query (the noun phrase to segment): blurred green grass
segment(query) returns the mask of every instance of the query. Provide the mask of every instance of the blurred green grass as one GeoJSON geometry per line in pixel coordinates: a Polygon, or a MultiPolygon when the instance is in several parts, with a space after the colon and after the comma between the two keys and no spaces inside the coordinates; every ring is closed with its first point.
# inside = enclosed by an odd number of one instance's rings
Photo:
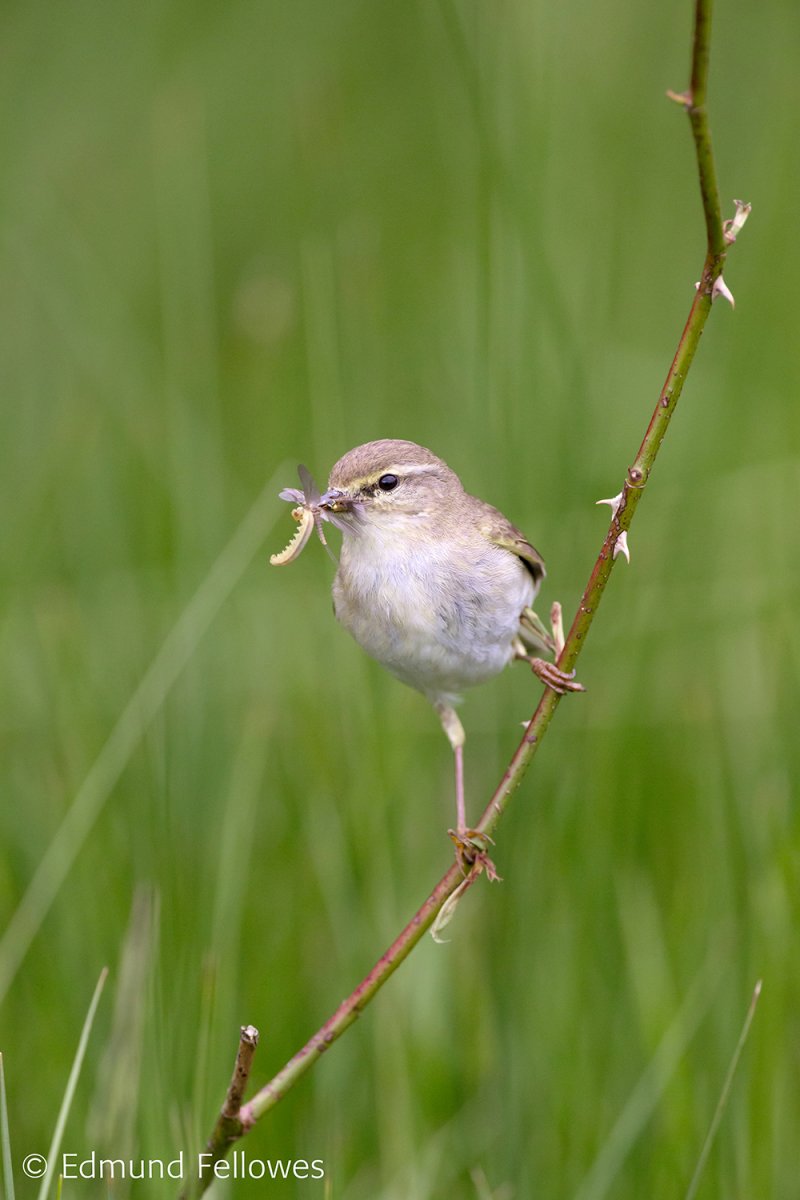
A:
{"type": "MultiPolygon", "coordinates": [[[[687,128],[663,91],[686,84],[690,7],[467,2],[415,5],[51,3],[43,1],[3,8],[0,89],[2,572],[3,805],[0,809],[0,913],[9,921],[101,748],[159,647],[275,469],[304,460],[319,478],[346,448],[375,436],[405,436],[427,443],[528,532],[549,563],[545,598],[574,606],[606,526],[593,501],[618,489],[665,374],[701,263],[703,230],[687,128]]],[[[794,1196],[799,1016],[797,751],[800,468],[794,243],[797,8],[718,5],[710,95],[722,194],[753,200],[754,214],[726,272],[738,309],[715,311],[632,537],[633,566],[616,571],[579,669],[590,695],[564,706],[501,830],[495,856],[505,883],[476,890],[458,911],[448,946],[422,945],[362,1020],[248,1140],[249,1156],[325,1158],[328,1184],[273,1185],[274,1193],[362,1198],[474,1197],[473,1167],[517,1196],[674,1197],[688,1186],[756,978],[765,990],[699,1196],[794,1196]],[[629,1104],[631,1137],[615,1142],[614,1126],[629,1104]],[[594,1168],[617,1146],[613,1180],[594,1168]],[[658,1048],[671,1035],[677,1048],[666,1069],[658,1048]]],[[[330,564],[316,546],[286,573],[266,564],[288,535],[288,513],[276,499],[263,542],[132,754],[36,935],[0,1011],[15,1160],[46,1148],[86,1007],[102,964],[112,966],[64,1149],[164,1158],[207,1133],[228,1077],[240,1022],[262,1029],[254,1083],[265,1082],[355,984],[448,862],[450,752],[427,705],[366,660],[330,617],[330,564]]],[[[495,783],[538,693],[518,669],[475,692],[464,705],[472,809],[495,783]]],[[[97,1185],[70,1184],[64,1195],[97,1195],[97,1185]]]]}

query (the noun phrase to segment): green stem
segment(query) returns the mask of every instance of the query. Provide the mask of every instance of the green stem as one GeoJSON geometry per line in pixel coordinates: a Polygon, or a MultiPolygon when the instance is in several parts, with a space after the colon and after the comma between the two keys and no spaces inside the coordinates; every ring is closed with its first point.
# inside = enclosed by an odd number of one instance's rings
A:
{"type": "MultiPolygon", "coordinates": [[[[664,385],[637,454],[628,471],[607,533],[557,664],[565,671],[573,670],[582,649],[615,562],[614,551],[619,536],[629,529],[684,385],[711,308],[714,283],[721,274],[727,253],[706,104],[709,62],[712,0],[696,0],[691,72],[691,90],[684,99],[693,134],[703,210],[707,229],[707,250],[701,278],[664,385]]],[[[548,688],[543,695],[527,727],[526,732],[477,827],[482,834],[491,834],[536,752],[561,698],[548,688]]]]}
{"type": "MultiPolygon", "coordinates": [[[[722,220],[706,105],[712,0],[696,0],[690,92],[680,98],[689,116],[695,147],[702,202],[707,232],[707,250],[701,279],[664,385],[636,457],[628,469],[615,512],[558,661],[561,669],[572,670],[582,649],[614,565],[614,550],[620,535],[629,529],[687,376],[711,308],[714,285],[722,270],[727,248],[722,220]]],[[[354,991],[296,1055],[237,1114],[242,1135],[284,1096],[354,1021],[433,924],[451,895],[466,882],[462,870],[453,864],[396,939],[354,991]]],[[[487,835],[493,831],[538,748],[561,698],[546,688],[504,775],[477,826],[477,832],[487,835]]],[[[486,856],[477,854],[468,877],[470,883],[487,866],[486,856]]]]}
{"type": "Polygon", "coordinates": [[[707,241],[709,257],[724,256],[725,246],[722,226],[721,211],[706,104],[707,100],[712,12],[713,0],[701,0],[696,4],[690,88],[687,107],[695,143],[702,200],[707,230],[707,241]]]}
{"type": "MultiPolygon", "coordinates": [[[[615,562],[614,549],[620,534],[629,529],[693,359],[711,306],[710,296],[698,289],[664,386],[635,460],[628,470],[617,507],[557,663],[565,672],[573,669],[581,652],[615,562]]],[[[519,746],[477,826],[479,832],[490,836],[537,750],[562,697],[548,688],[544,693],[528,725],[519,746]]]]}
{"type": "MultiPolygon", "coordinates": [[[[299,1052],[241,1110],[240,1117],[247,1128],[278,1103],[299,1078],[307,1072],[330,1046],[351,1025],[432,925],[446,900],[464,881],[464,876],[459,867],[454,864],[439,882],[414,916],[360,984],[299,1052]]],[[[479,873],[480,867],[474,866],[473,873],[479,873]]]]}

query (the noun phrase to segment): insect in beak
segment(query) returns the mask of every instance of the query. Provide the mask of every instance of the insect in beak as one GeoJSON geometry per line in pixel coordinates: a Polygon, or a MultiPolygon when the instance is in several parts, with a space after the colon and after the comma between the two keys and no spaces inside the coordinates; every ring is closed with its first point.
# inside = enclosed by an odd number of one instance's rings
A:
{"type": "Polygon", "coordinates": [[[299,525],[293,537],[282,552],[270,556],[271,565],[285,565],[297,559],[307,543],[314,529],[331,557],[335,559],[325,537],[323,526],[325,519],[339,524],[331,514],[350,511],[352,503],[339,489],[331,489],[322,496],[308,469],[302,464],[297,468],[302,488],[285,488],[279,493],[280,498],[295,505],[291,514],[299,525]]]}
{"type": "MultiPolygon", "coordinates": [[[[314,514],[310,508],[301,503],[292,510],[292,517],[299,522],[294,535],[290,541],[281,552],[270,556],[270,564],[275,565],[285,565],[295,560],[299,555],[305,546],[315,525],[314,514]]],[[[297,489],[286,489],[281,494],[282,499],[294,500],[294,496],[289,496],[284,493],[297,489]]]]}

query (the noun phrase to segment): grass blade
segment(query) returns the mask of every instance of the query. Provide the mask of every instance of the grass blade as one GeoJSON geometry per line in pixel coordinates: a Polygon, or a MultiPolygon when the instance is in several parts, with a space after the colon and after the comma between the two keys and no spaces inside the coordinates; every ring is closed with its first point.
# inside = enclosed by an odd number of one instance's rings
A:
{"type": "Polygon", "coordinates": [[[755,986],[741,1032],[730,1063],[712,1121],[686,1194],[685,1200],[693,1200],[714,1139],[729,1099],[733,1080],[743,1048],[746,1042],[761,992],[762,981],[758,980],[755,986]]]}
{"type": "Polygon", "coordinates": [[[717,959],[711,958],[700,970],[674,1019],[664,1034],[658,1047],[639,1079],[599,1154],[576,1192],[575,1200],[602,1200],[610,1189],[617,1174],[655,1109],[686,1048],[711,1004],[719,974],[717,959]]]}
{"type": "Polygon", "coordinates": [[[284,464],[268,482],[230,538],[174,624],[131,697],[89,771],[43,857],[0,942],[0,1003],[5,995],[35,935],[137,745],[148,728],[221,607],[249,565],[279,513],[275,505],[275,496],[287,469],[284,464]]]}
{"type": "Polygon", "coordinates": [[[38,1195],[38,1200],[46,1200],[52,1180],[57,1173],[54,1165],[58,1156],[64,1131],[74,1096],[91,1030],[100,998],[108,973],[108,968],[104,967],[100,974],[83,1026],[77,1050],[70,1073],[47,1156],[48,1165],[38,1195]]]}
{"type": "Polygon", "coordinates": [[[9,1129],[7,1103],[2,1052],[0,1052],[0,1145],[2,1149],[3,1177],[6,1200],[15,1200],[12,1162],[9,1129]]]}

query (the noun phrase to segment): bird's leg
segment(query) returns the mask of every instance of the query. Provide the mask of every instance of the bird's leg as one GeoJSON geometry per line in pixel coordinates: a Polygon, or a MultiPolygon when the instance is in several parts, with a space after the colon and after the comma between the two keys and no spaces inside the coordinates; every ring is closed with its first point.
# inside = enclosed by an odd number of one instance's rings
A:
{"type": "MultiPolygon", "coordinates": [[[[556,601],[551,608],[551,632],[547,630],[542,621],[532,608],[526,607],[521,615],[520,622],[522,635],[536,646],[549,650],[555,658],[559,657],[564,646],[564,637],[561,605],[556,601]]],[[[529,653],[522,636],[514,642],[514,657],[528,662],[534,672],[543,683],[559,694],[581,692],[585,691],[584,686],[575,680],[575,671],[568,673],[562,671],[554,664],[529,653]]]]}
{"type": "Polygon", "coordinates": [[[466,878],[472,868],[485,872],[490,880],[496,880],[500,878],[487,850],[492,840],[487,834],[468,828],[466,822],[464,793],[463,750],[465,735],[463,727],[454,709],[442,701],[434,704],[444,730],[453,749],[455,765],[457,828],[448,832],[455,846],[457,863],[466,878]]]}
{"type": "Polygon", "coordinates": [[[520,621],[523,636],[535,648],[548,651],[554,654],[558,653],[554,632],[549,631],[540,617],[529,605],[521,612],[520,621]]]}
{"type": "Polygon", "coordinates": [[[457,831],[459,835],[465,834],[466,830],[463,766],[463,748],[465,740],[465,733],[462,725],[454,709],[443,702],[436,702],[435,707],[445,733],[449,740],[454,753],[455,765],[456,800],[457,818],[457,831]]]}
{"type": "Polygon", "coordinates": [[[464,788],[463,761],[463,743],[454,747],[455,771],[456,797],[457,819],[457,829],[459,833],[463,832],[466,826],[464,788]]]}

